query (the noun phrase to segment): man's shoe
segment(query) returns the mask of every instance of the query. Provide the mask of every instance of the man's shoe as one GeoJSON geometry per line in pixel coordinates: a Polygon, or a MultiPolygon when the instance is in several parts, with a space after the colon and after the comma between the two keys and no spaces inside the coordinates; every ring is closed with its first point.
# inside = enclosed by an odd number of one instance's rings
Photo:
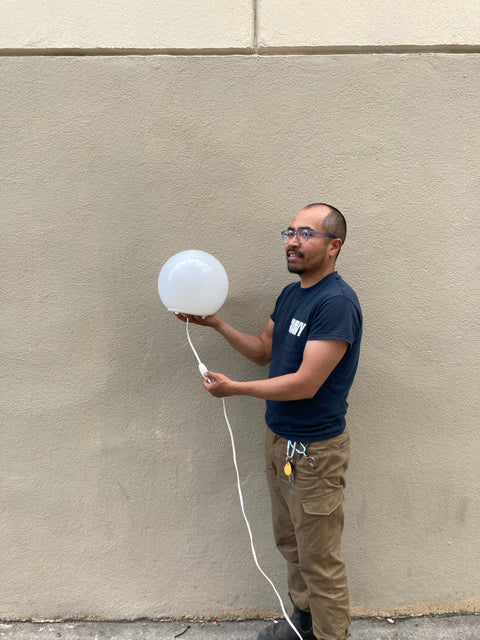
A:
{"type": "MultiPolygon", "coordinates": [[[[297,635],[286,620],[283,619],[267,626],[258,633],[257,640],[299,640],[297,635]]],[[[311,614],[301,610],[294,605],[294,610],[290,618],[291,621],[300,634],[303,640],[315,640],[312,627],[311,614]]]]}

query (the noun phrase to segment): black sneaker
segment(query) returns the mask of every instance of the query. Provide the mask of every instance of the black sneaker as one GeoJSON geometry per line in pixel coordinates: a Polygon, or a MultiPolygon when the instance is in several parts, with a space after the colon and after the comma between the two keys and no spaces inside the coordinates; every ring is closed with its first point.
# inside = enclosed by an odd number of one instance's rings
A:
{"type": "MultiPolygon", "coordinates": [[[[299,640],[297,635],[286,620],[282,619],[269,625],[260,631],[257,636],[257,640],[299,640]]],[[[294,606],[294,610],[290,618],[291,621],[300,634],[303,640],[316,640],[313,631],[311,616],[309,612],[302,611],[298,607],[294,606]]]]}

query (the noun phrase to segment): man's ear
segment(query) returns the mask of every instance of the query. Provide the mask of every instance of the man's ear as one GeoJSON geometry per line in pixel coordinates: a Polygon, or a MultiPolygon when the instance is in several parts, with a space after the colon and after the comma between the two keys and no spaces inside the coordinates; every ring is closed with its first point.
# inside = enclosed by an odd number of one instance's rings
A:
{"type": "Polygon", "coordinates": [[[343,243],[341,239],[339,238],[334,238],[336,239],[332,239],[330,245],[329,249],[329,253],[332,257],[336,257],[340,251],[341,248],[343,243]]]}

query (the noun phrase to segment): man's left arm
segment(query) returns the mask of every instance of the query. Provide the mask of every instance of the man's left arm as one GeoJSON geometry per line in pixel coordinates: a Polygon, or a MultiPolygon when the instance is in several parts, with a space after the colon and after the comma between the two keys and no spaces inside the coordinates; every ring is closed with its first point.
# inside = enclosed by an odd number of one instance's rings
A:
{"type": "Polygon", "coordinates": [[[297,372],[267,379],[244,382],[235,381],[230,379],[222,374],[211,372],[205,374],[208,379],[204,381],[204,387],[215,397],[223,397],[235,395],[244,395],[266,400],[287,401],[312,398],[317,392],[346,353],[348,344],[345,340],[315,340],[307,341],[304,351],[302,363],[297,372]]]}

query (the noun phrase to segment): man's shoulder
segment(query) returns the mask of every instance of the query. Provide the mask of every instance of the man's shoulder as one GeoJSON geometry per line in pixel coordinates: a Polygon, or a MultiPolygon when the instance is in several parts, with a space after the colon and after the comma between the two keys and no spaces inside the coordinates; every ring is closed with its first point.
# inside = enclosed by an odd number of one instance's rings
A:
{"type": "Polygon", "coordinates": [[[348,299],[355,303],[356,305],[360,306],[359,303],[358,297],[354,289],[336,272],[333,274],[333,276],[329,282],[329,286],[325,290],[324,292],[327,297],[340,297],[348,299]]]}
{"type": "Polygon", "coordinates": [[[355,318],[355,322],[362,323],[362,310],[357,296],[353,288],[343,280],[341,276],[335,272],[328,279],[311,298],[309,307],[311,315],[311,319],[321,317],[327,317],[335,319],[336,322],[341,323],[347,318],[355,318]]]}

